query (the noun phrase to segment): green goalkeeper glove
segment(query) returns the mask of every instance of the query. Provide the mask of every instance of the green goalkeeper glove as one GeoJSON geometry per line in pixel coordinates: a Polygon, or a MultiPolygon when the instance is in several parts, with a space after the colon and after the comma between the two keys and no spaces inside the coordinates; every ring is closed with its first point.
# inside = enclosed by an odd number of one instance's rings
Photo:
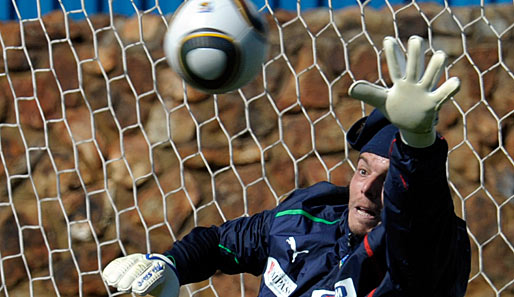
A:
{"type": "Polygon", "coordinates": [[[149,294],[158,297],[177,297],[179,293],[179,283],[174,265],[169,259],[162,255],[158,254],[133,254],[128,256],[122,257],[114,260],[106,266],[102,273],[103,276],[109,286],[116,287],[118,291],[126,293],[135,293],[142,296],[149,294]]]}
{"type": "Polygon", "coordinates": [[[455,77],[450,78],[437,89],[433,91],[443,73],[447,57],[443,51],[435,52],[428,65],[425,73],[423,75],[424,65],[424,43],[422,38],[417,36],[410,36],[408,44],[407,62],[395,38],[389,37],[384,38],[383,46],[391,78],[393,85],[390,89],[364,81],[356,81],[350,86],[349,91],[350,96],[373,106],[380,110],[399,130],[403,142],[412,147],[428,147],[435,141],[435,126],[437,122],[439,110],[445,101],[458,92],[460,85],[460,80],[455,77]]]}

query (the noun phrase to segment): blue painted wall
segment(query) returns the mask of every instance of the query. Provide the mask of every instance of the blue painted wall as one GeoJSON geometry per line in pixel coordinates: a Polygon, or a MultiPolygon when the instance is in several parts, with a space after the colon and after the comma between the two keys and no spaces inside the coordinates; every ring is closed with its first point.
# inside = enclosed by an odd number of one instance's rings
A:
{"type": "MultiPolygon", "coordinates": [[[[129,16],[135,14],[135,9],[146,10],[155,7],[156,1],[159,1],[159,6],[164,14],[173,13],[183,0],[92,0],[83,0],[84,6],[84,10],[82,10],[82,0],[49,0],[0,0],[0,21],[5,20],[32,19],[56,9],[61,9],[71,13],[70,17],[77,20],[85,18],[85,13],[89,14],[102,13],[107,13],[112,10],[115,13],[129,16]],[[17,3],[15,8],[13,3],[17,3]]],[[[301,0],[302,11],[318,7],[326,7],[331,2],[334,9],[355,5],[357,0],[301,0]]],[[[513,0],[447,0],[450,6],[459,6],[480,5],[482,1],[485,3],[512,3],[513,0]]],[[[297,0],[268,0],[268,2],[273,9],[281,8],[289,10],[297,10],[297,0]]],[[[380,8],[385,4],[385,0],[372,0],[368,5],[375,8],[380,8]]],[[[266,0],[250,0],[255,3],[257,7],[262,7],[266,2],[266,0]]],[[[389,3],[394,4],[409,3],[409,0],[389,0],[389,3]]],[[[444,4],[444,0],[415,0],[419,2],[436,2],[444,4]]]]}

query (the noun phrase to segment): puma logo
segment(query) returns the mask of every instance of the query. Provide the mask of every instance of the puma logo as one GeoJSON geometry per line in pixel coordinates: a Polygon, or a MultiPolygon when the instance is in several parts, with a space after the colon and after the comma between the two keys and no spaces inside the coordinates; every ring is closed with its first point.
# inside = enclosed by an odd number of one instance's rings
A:
{"type": "Polygon", "coordinates": [[[310,252],[307,250],[297,251],[296,242],[294,238],[295,237],[289,237],[286,241],[290,246],[290,247],[293,252],[291,263],[294,263],[298,255],[301,254],[305,253],[306,254],[310,252]]]}

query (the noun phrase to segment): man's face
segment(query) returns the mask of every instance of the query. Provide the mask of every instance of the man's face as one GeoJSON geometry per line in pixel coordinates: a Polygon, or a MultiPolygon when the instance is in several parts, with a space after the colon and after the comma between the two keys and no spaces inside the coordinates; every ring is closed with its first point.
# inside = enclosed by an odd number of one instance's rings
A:
{"type": "Polygon", "coordinates": [[[350,182],[349,212],[348,213],[349,227],[352,232],[357,235],[364,235],[370,231],[381,222],[381,212],[383,205],[383,186],[387,172],[389,168],[389,159],[370,153],[362,153],[359,158],[356,171],[353,176],[350,182]]]}

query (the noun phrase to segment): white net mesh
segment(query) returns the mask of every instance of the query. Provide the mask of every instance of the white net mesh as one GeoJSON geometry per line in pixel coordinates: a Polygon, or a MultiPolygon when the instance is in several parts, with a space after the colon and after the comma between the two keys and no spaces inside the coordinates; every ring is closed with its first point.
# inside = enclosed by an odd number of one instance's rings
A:
{"type": "MultiPolygon", "coordinates": [[[[352,122],[371,110],[346,96],[348,86],[358,78],[389,85],[381,43],[384,36],[392,35],[404,42],[412,33],[428,38],[427,57],[440,48],[451,56],[445,77],[458,76],[462,81],[462,89],[441,112],[439,128],[450,144],[448,174],[457,213],[467,220],[473,249],[472,271],[467,296],[514,296],[514,161],[514,53],[508,49],[514,45],[514,10],[512,4],[459,7],[413,2],[403,5],[386,5],[379,11],[372,9],[367,1],[340,11],[329,7],[306,11],[298,0],[296,12],[279,11],[267,4],[260,8],[269,19],[271,52],[258,79],[237,92],[211,97],[189,88],[169,69],[162,52],[162,38],[170,18],[157,5],[145,11],[127,0],[135,15],[130,18],[114,15],[88,15],[85,10],[59,11],[32,19],[15,21],[0,24],[0,144],[2,193],[0,197],[0,296],[118,296],[102,282],[100,271],[113,258],[132,252],[163,252],[195,226],[206,226],[273,207],[293,190],[325,179],[344,186],[353,172],[356,155],[343,140],[352,122]],[[76,14],[86,16],[83,21],[74,21],[76,14]]],[[[217,275],[205,282],[182,288],[182,296],[256,296],[258,279],[249,275],[227,276],[217,275]]]]}

